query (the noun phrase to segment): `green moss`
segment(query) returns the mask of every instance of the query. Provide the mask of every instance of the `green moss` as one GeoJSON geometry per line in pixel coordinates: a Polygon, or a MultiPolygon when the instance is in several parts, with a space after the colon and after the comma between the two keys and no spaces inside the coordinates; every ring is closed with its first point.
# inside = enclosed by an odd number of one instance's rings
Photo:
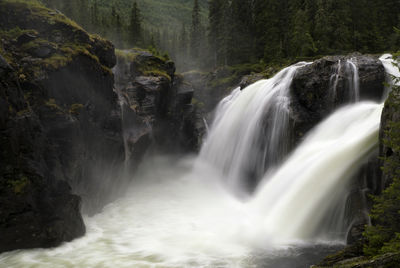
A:
{"type": "Polygon", "coordinates": [[[84,105],[79,103],[75,103],[77,104],[72,104],[69,110],[69,113],[73,115],[78,115],[80,114],[80,110],[83,109],[84,105]]]}
{"type": "Polygon", "coordinates": [[[8,183],[10,187],[12,187],[13,190],[15,194],[22,194],[24,191],[25,187],[29,185],[30,183],[29,179],[25,176],[23,175],[19,175],[19,177],[15,180],[9,180],[8,183]]]}
{"type": "Polygon", "coordinates": [[[16,28],[8,29],[10,30],[0,29],[0,37],[10,40],[14,40],[16,39],[23,34],[39,35],[38,34],[38,32],[36,30],[32,29],[21,29],[18,27],[14,27],[16,28]]]}
{"type": "Polygon", "coordinates": [[[22,14],[21,11],[29,9],[30,13],[26,18],[28,20],[33,20],[39,18],[42,20],[44,19],[51,25],[58,23],[62,23],[72,27],[79,30],[84,31],[79,25],[70,19],[63,15],[55,12],[54,11],[43,6],[40,1],[34,0],[3,0],[0,4],[0,9],[4,8],[12,11],[18,14],[22,14]]]}
{"type": "Polygon", "coordinates": [[[40,30],[32,29],[21,29],[17,27],[10,29],[4,29],[0,30],[0,38],[9,41],[14,41],[21,35],[25,33],[31,34],[37,37],[33,40],[20,46],[13,48],[12,54],[5,49],[0,43],[0,52],[10,63],[14,62],[18,65],[18,59],[31,56],[35,49],[45,45],[53,48],[54,54],[50,57],[42,60],[32,61],[32,64],[27,65],[23,71],[29,76],[37,77],[43,74],[43,70],[56,69],[63,67],[73,61],[76,56],[81,55],[87,56],[100,65],[104,72],[111,74],[111,70],[107,67],[102,65],[97,55],[92,52],[92,45],[95,43],[106,50],[112,48],[112,44],[106,40],[96,35],[90,35],[74,22],[65,16],[43,6],[39,1],[33,0],[5,0],[0,2],[0,14],[16,16],[24,13],[27,22],[34,29],[36,25],[48,23],[48,27],[39,27],[40,30]],[[51,36],[55,36],[60,32],[63,37],[62,42],[55,43],[48,40],[51,36]]]}
{"type": "Polygon", "coordinates": [[[53,54],[51,57],[47,58],[40,62],[40,66],[47,68],[58,69],[65,66],[71,61],[72,61],[72,58],[61,54],[53,54]]]}
{"type": "Polygon", "coordinates": [[[172,79],[171,78],[166,72],[158,69],[154,69],[150,70],[147,70],[143,71],[143,75],[148,76],[161,76],[166,78],[171,82],[172,79]]]}
{"type": "Polygon", "coordinates": [[[25,109],[18,111],[17,114],[18,117],[22,117],[30,114],[31,113],[30,109],[25,109]]]}
{"type": "Polygon", "coordinates": [[[195,98],[192,98],[191,104],[197,107],[197,108],[201,108],[200,109],[204,107],[205,105],[204,103],[195,98]]]}
{"type": "Polygon", "coordinates": [[[139,54],[129,50],[122,50],[116,49],[115,52],[116,56],[120,59],[125,60],[127,62],[133,62],[135,59],[139,54]]]}
{"type": "Polygon", "coordinates": [[[64,111],[61,107],[57,105],[56,100],[51,98],[50,100],[49,98],[49,100],[45,102],[45,105],[58,114],[63,114],[64,112],[64,111]]]}

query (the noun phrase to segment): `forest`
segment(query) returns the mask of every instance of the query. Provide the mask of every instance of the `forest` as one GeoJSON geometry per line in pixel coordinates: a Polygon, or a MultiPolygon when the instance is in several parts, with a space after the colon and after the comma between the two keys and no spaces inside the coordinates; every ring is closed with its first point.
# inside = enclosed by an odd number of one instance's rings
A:
{"type": "MultiPolygon", "coordinates": [[[[297,59],[315,58],[322,55],[330,55],[357,51],[361,53],[376,53],[393,50],[400,45],[400,20],[399,15],[400,6],[397,0],[379,0],[375,1],[365,0],[283,0],[235,0],[231,1],[221,0],[195,1],[191,6],[188,1],[168,1],[168,7],[159,7],[163,12],[155,13],[153,7],[151,15],[141,11],[146,2],[138,1],[119,1],[107,2],[96,0],[75,0],[66,2],[59,0],[44,0],[48,6],[57,8],[91,31],[111,39],[120,48],[127,48],[135,46],[144,48],[153,47],[167,54],[186,70],[195,68],[206,69],[219,66],[249,63],[258,63],[267,64],[285,59],[297,59]],[[190,12],[191,17],[187,17],[190,12]]],[[[160,6],[156,1],[152,6],[160,6]]]]}

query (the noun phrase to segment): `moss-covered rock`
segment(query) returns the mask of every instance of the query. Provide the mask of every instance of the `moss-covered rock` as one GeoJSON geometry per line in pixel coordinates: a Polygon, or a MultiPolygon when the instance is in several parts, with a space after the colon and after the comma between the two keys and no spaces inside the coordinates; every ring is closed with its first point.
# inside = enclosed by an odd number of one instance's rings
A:
{"type": "Polygon", "coordinates": [[[99,37],[89,34],[76,24],[58,12],[44,7],[37,1],[3,0],[0,4],[0,215],[0,252],[14,249],[56,246],[62,242],[71,240],[84,234],[85,229],[80,212],[81,200],[77,195],[72,194],[72,190],[83,197],[87,209],[92,204],[101,205],[108,201],[106,193],[110,191],[110,179],[117,179],[124,157],[122,133],[117,95],[113,91],[114,78],[110,68],[114,66],[116,60],[113,44],[99,37]],[[111,172],[115,176],[108,176],[107,171],[111,172]]]}
{"type": "Polygon", "coordinates": [[[114,69],[116,80],[116,86],[123,104],[123,121],[126,139],[128,146],[131,150],[131,162],[135,167],[147,149],[153,145],[157,151],[166,151],[169,153],[187,151],[193,151],[199,149],[202,124],[198,124],[199,118],[196,108],[192,103],[193,88],[183,80],[181,76],[175,74],[175,67],[173,62],[153,54],[152,52],[140,49],[130,49],[132,50],[116,51],[118,64],[114,69]]]}

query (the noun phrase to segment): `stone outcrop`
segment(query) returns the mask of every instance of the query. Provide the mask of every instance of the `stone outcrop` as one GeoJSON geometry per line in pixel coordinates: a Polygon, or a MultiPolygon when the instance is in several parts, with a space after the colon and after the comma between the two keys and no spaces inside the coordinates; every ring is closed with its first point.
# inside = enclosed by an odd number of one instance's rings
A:
{"type": "Polygon", "coordinates": [[[118,63],[114,70],[116,81],[116,87],[119,93],[123,112],[123,120],[125,141],[130,155],[131,164],[134,168],[149,148],[158,152],[171,153],[195,152],[199,149],[204,129],[204,125],[198,112],[192,101],[194,91],[191,85],[185,82],[181,76],[175,74],[175,68],[174,63],[145,51],[139,50],[126,50],[117,52],[118,63]]]}
{"type": "Polygon", "coordinates": [[[87,211],[97,208],[106,202],[112,181],[118,179],[118,172],[124,159],[124,151],[117,94],[113,92],[113,75],[110,69],[115,63],[114,46],[109,42],[89,34],[62,14],[46,8],[35,2],[5,0],[0,2],[0,138],[0,252],[19,248],[50,247],[83,235],[85,228],[80,212],[81,200],[80,196],[84,199],[87,211]]]}
{"type": "Polygon", "coordinates": [[[301,139],[304,134],[329,114],[336,108],[349,103],[355,102],[356,98],[355,94],[353,73],[349,65],[348,60],[353,61],[358,70],[359,82],[359,100],[365,100],[378,101],[382,100],[384,92],[385,72],[384,67],[377,57],[354,54],[347,56],[330,56],[317,60],[311,64],[299,69],[296,73],[294,77],[291,89],[292,98],[291,109],[294,125],[294,136],[296,141],[301,139]]]}

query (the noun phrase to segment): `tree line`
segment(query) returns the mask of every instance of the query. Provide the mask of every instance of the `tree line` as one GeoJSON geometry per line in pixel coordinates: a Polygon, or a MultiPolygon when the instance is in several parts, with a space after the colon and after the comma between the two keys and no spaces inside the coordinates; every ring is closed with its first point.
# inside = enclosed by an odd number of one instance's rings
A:
{"type": "Polygon", "coordinates": [[[120,8],[114,3],[110,9],[99,8],[98,0],[43,0],[49,6],[60,10],[90,31],[101,35],[113,41],[118,48],[126,48],[135,46],[144,47],[154,47],[167,52],[183,69],[206,68],[247,63],[262,63],[267,64],[285,59],[301,58],[358,51],[364,53],[380,53],[387,50],[397,50],[400,44],[400,0],[209,0],[209,13],[208,22],[201,21],[198,0],[193,0],[192,21],[191,25],[182,25],[180,29],[154,29],[144,25],[139,6],[133,0],[129,18],[122,17],[120,8]]]}
{"type": "Polygon", "coordinates": [[[320,55],[343,53],[354,51],[366,53],[380,53],[386,50],[398,49],[399,44],[399,36],[394,27],[400,27],[400,1],[396,0],[228,0],[210,0],[209,5],[209,43],[214,53],[213,61],[215,65],[242,63],[250,60],[255,61],[262,60],[266,63],[283,58],[310,57],[320,55]]]}
{"type": "Polygon", "coordinates": [[[98,0],[42,0],[46,6],[59,10],[72,19],[79,23],[85,29],[92,33],[98,34],[112,41],[117,48],[125,48],[137,46],[140,47],[154,46],[159,45],[161,37],[160,32],[156,29],[151,29],[143,26],[143,20],[140,9],[136,1],[132,1],[132,5],[130,9],[128,17],[122,15],[122,11],[115,1],[108,10],[103,8],[98,0]]]}

